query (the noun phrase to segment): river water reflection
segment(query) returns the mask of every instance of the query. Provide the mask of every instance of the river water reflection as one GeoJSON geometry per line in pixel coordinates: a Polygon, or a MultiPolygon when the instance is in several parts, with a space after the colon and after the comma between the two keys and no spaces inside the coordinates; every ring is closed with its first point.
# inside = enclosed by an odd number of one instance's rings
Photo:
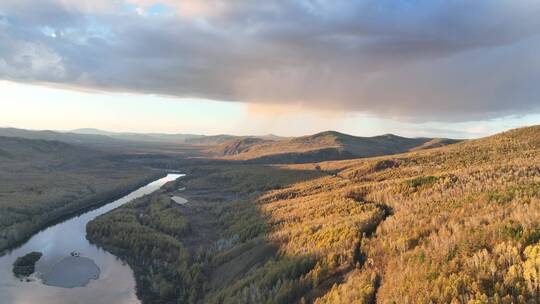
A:
{"type": "Polygon", "coordinates": [[[5,304],[99,304],[131,304],[140,303],[135,294],[135,280],[131,268],[109,252],[103,250],[89,243],[86,237],[86,224],[94,218],[134,199],[155,191],[167,182],[179,178],[183,174],[168,174],[167,176],[138,189],[124,197],[103,206],[50,227],[34,235],[25,243],[0,258],[0,303],[5,304]],[[70,255],[74,251],[79,252],[81,256],[92,259],[101,270],[99,279],[90,281],[85,287],[63,288],[44,285],[39,278],[39,273],[45,273],[54,265],[70,255]],[[36,263],[36,276],[31,282],[21,281],[12,274],[12,265],[17,257],[24,255],[32,251],[38,251],[43,253],[42,258],[36,263]]]}

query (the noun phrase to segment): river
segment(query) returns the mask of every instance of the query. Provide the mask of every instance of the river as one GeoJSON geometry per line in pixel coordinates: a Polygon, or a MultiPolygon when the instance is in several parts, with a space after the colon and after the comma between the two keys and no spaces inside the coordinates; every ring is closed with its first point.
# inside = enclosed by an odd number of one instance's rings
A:
{"type": "Polygon", "coordinates": [[[112,254],[89,243],[86,237],[86,226],[89,221],[134,199],[153,192],[160,188],[164,183],[180,178],[183,174],[168,174],[166,177],[159,179],[117,200],[78,216],[75,216],[53,226],[47,228],[35,234],[26,242],[0,258],[0,303],[5,304],[110,304],[133,304],[140,303],[136,295],[134,274],[130,267],[112,254]],[[66,288],[44,285],[40,275],[50,272],[53,267],[76,251],[83,257],[93,260],[100,270],[99,279],[90,281],[85,287],[66,288]],[[42,257],[36,264],[36,273],[32,277],[30,282],[20,280],[13,275],[12,266],[17,257],[24,255],[32,251],[38,251],[43,253],[42,257]]]}

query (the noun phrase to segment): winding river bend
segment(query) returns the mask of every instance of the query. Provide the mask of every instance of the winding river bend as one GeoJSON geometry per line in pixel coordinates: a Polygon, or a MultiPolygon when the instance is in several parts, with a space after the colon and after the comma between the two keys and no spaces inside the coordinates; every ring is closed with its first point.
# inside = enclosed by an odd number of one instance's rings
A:
{"type": "MultiPolygon", "coordinates": [[[[33,303],[46,304],[133,304],[140,303],[135,293],[135,280],[131,268],[112,254],[89,243],[86,238],[86,224],[96,217],[120,206],[132,200],[155,191],[168,182],[183,176],[182,174],[168,174],[167,176],[142,187],[123,197],[106,205],[47,228],[35,234],[25,243],[0,258],[0,303],[11,304],[29,304],[33,303]],[[42,275],[50,273],[53,268],[70,256],[72,252],[80,253],[80,256],[92,260],[100,268],[99,279],[91,280],[85,287],[66,288],[50,286],[43,283],[42,275]],[[33,251],[43,252],[42,258],[36,263],[36,272],[29,281],[17,279],[12,272],[13,262],[19,257],[33,251]]],[[[64,270],[69,273],[70,269],[64,270]]]]}

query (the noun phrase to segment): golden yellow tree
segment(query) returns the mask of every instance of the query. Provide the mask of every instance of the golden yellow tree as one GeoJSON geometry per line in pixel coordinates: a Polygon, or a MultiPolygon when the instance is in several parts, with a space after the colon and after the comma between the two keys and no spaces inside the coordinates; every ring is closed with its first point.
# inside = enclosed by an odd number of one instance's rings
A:
{"type": "Polygon", "coordinates": [[[527,247],[524,252],[526,259],[523,268],[523,274],[526,281],[530,290],[534,295],[536,304],[539,304],[540,274],[540,245],[532,245],[527,247]]]}

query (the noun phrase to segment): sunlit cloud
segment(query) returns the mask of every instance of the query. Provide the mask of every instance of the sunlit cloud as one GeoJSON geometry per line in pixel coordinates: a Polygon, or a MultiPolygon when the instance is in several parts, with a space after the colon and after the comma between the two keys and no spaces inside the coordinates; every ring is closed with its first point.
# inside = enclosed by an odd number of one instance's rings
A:
{"type": "Polygon", "coordinates": [[[404,121],[475,121],[513,115],[539,112],[540,50],[540,3],[532,0],[504,1],[392,1],[388,0],[332,1],[192,1],[110,0],[88,1],[50,0],[5,0],[0,3],[0,79],[29,83],[38,83],[105,92],[123,92],[268,105],[281,105],[293,112],[298,106],[323,112],[352,112],[404,121]]]}

